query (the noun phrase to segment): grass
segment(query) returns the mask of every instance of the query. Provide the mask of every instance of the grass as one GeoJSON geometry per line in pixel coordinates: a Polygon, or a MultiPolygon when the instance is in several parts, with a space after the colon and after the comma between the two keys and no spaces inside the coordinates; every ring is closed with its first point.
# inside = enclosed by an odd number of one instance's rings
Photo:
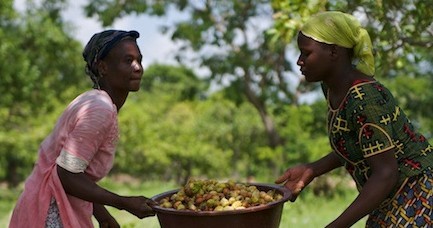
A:
{"type": "MultiPolygon", "coordinates": [[[[340,192],[332,197],[320,197],[316,196],[311,192],[306,189],[304,193],[293,203],[289,202],[285,203],[280,225],[281,228],[290,227],[306,227],[311,228],[320,227],[324,227],[339,215],[350,203],[356,196],[356,190],[352,190],[348,189],[340,192]]],[[[100,184],[110,190],[122,195],[142,195],[149,197],[178,187],[173,183],[151,182],[141,183],[135,180],[131,180],[126,177],[121,178],[117,177],[111,177],[103,180],[100,184]]],[[[12,210],[22,188],[10,189],[4,186],[0,186],[0,227],[8,227],[9,220],[12,210]]],[[[130,214],[124,211],[120,211],[114,208],[108,207],[108,209],[118,221],[122,228],[146,227],[147,228],[160,228],[157,217],[146,218],[141,220],[130,214]]],[[[356,228],[365,227],[365,218],[352,227],[356,228]]],[[[95,220],[95,228],[97,224],[95,220]]]]}
{"type": "MultiPolygon", "coordinates": [[[[331,197],[318,197],[307,191],[300,195],[294,203],[288,202],[285,204],[280,227],[306,227],[310,228],[320,227],[324,227],[331,222],[342,213],[347,206],[351,203],[356,196],[357,192],[354,190],[347,190],[339,195],[331,197]]],[[[365,218],[351,227],[358,228],[365,227],[365,218]]]]}
{"type": "Polygon", "coordinates": [[[6,185],[0,184],[0,227],[8,227],[10,215],[11,215],[11,211],[19,195],[20,191],[21,188],[15,189],[8,189],[6,185]]]}

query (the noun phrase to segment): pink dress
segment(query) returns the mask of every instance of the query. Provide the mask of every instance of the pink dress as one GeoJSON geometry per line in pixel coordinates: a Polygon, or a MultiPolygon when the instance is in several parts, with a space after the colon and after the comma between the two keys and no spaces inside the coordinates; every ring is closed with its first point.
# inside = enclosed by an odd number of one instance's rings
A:
{"type": "Polygon", "coordinates": [[[41,144],[38,155],[38,159],[31,174],[26,181],[24,189],[13,212],[9,227],[13,228],[32,227],[44,227],[51,200],[55,199],[60,213],[60,217],[64,227],[92,227],[93,204],[75,197],[66,194],[62,186],[56,170],[56,164],[74,173],[85,172],[90,178],[96,182],[106,176],[112,167],[118,136],[117,110],[108,94],[101,90],[92,90],[82,94],[72,101],[59,119],[53,131],[41,144]]]}

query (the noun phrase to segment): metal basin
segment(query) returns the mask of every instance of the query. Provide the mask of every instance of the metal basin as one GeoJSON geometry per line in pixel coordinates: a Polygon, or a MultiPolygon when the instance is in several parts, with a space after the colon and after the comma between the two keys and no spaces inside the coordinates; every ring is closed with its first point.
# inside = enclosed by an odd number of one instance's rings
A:
{"type": "MultiPolygon", "coordinates": [[[[284,203],[287,202],[291,194],[290,191],[283,187],[278,185],[255,183],[251,183],[248,185],[253,185],[257,187],[257,189],[263,191],[273,190],[283,196],[280,200],[263,205],[238,210],[222,211],[203,211],[179,210],[157,206],[153,208],[157,215],[161,228],[278,228],[280,223],[284,203]]],[[[165,197],[170,196],[178,191],[179,189],[165,192],[152,197],[152,199],[158,202],[165,197]]]]}

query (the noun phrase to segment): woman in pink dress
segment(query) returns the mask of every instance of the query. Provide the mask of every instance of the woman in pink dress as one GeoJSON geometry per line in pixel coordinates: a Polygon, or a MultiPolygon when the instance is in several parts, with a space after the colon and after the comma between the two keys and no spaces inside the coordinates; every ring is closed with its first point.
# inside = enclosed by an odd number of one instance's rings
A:
{"type": "Polygon", "coordinates": [[[141,64],[142,56],[136,42],[139,35],[136,31],[107,30],[96,34],[92,37],[84,49],[83,56],[86,63],[86,73],[91,77],[95,88],[80,95],[72,101],[60,117],[53,131],[42,143],[39,150],[37,161],[31,174],[26,181],[24,190],[19,199],[13,212],[9,227],[13,228],[32,227],[93,227],[92,220],[92,214],[102,227],[119,227],[119,225],[106,209],[104,205],[112,206],[120,210],[125,210],[140,218],[155,215],[150,206],[155,202],[143,196],[134,196],[130,197],[117,195],[97,185],[97,181],[106,176],[112,167],[118,136],[118,126],[117,113],[123,105],[130,91],[139,91],[143,69],[141,64]]]}

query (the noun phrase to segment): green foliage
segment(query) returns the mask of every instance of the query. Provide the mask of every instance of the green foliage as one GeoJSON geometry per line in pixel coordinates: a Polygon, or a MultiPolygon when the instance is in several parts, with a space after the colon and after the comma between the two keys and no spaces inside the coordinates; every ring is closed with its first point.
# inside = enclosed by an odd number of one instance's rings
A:
{"type": "Polygon", "coordinates": [[[427,6],[427,2],[422,0],[376,1],[361,0],[351,1],[328,0],[295,1],[273,0],[272,5],[275,12],[274,16],[275,22],[274,27],[268,30],[268,34],[272,36],[273,41],[284,39],[289,45],[293,42],[303,22],[312,15],[325,10],[337,10],[353,14],[367,29],[371,37],[375,51],[376,61],[376,74],[379,79],[391,78],[385,84],[390,86],[395,96],[400,102],[405,110],[409,113],[411,118],[427,136],[431,136],[431,125],[430,110],[432,97],[431,88],[431,77],[433,70],[433,62],[432,55],[428,53],[433,45],[433,25],[430,19],[433,15],[433,8],[427,6]]]}
{"type": "Polygon", "coordinates": [[[385,80],[384,82],[387,87],[391,90],[397,100],[412,122],[426,137],[431,138],[433,135],[433,122],[430,115],[433,104],[433,92],[431,89],[433,85],[432,80],[426,77],[422,78],[418,78],[399,76],[391,80],[385,80]]]}
{"type": "MultiPolygon", "coordinates": [[[[76,76],[81,75],[83,65],[79,52],[81,45],[65,32],[66,26],[57,17],[53,17],[52,12],[59,10],[50,4],[50,8],[40,8],[35,6],[31,8],[23,15],[22,19],[13,19],[9,22],[11,26],[0,28],[0,37],[2,41],[0,45],[0,58],[7,60],[0,63],[0,68],[2,72],[2,82],[0,85],[0,93],[4,95],[1,101],[2,107],[9,107],[9,117],[18,116],[28,116],[36,111],[48,111],[53,108],[51,100],[61,98],[65,89],[71,87],[71,84],[78,84],[81,80],[76,76]]],[[[15,120],[9,120],[8,123],[15,123],[15,120]]]]}
{"type": "Polygon", "coordinates": [[[222,100],[216,97],[208,100],[199,100],[179,102],[175,99],[171,102],[167,100],[163,91],[131,95],[130,99],[123,108],[119,116],[122,136],[117,154],[115,171],[120,172],[127,172],[145,178],[153,178],[162,177],[167,180],[175,179],[178,183],[182,183],[192,176],[203,176],[221,178],[238,174],[245,177],[249,164],[254,164],[256,160],[254,152],[256,146],[260,144],[263,133],[260,122],[250,106],[242,106],[238,108],[228,100],[222,100]]]}
{"type": "Polygon", "coordinates": [[[202,130],[201,134],[205,140],[213,143],[224,150],[230,151],[230,156],[225,162],[229,167],[230,176],[245,177],[255,174],[254,169],[255,165],[259,159],[257,155],[257,147],[266,145],[266,141],[264,138],[264,131],[259,118],[255,113],[254,108],[248,104],[244,104],[237,107],[232,101],[225,99],[219,94],[214,94],[211,99],[200,104],[200,112],[199,126],[202,130]]]}
{"type": "Polygon", "coordinates": [[[199,99],[205,95],[204,93],[207,89],[204,81],[199,80],[192,70],[183,66],[179,67],[172,66],[168,65],[154,64],[147,68],[143,75],[142,84],[141,88],[147,91],[158,91],[158,93],[165,93],[169,94],[173,97],[182,100],[188,100],[199,99]]]}
{"type": "Polygon", "coordinates": [[[313,161],[329,153],[331,149],[330,148],[328,139],[324,132],[318,134],[317,129],[326,130],[326,122],[322,119],[316,119],[317,113],[321,113],[320,116],[325,116],[326,111],[323,107],[315,105],[303,105],[299,106],[284,106],[284,115],[278,117],[278,121],[285,121],[279,125],[285,126],[280,129],[281,134],[286,141],[283,150],[284,152],[279,160],[279,167],[282,171],[288,166],[308,161],[313,161]],[[319,108],[318,110],[312,109],[317,107],[319,108]]]}
{"type": "Polygon", "coordinates": [[[101,21],[103,26],[105,27],[114,23],[117,18],[130,14],[137,14],[146,12],[150,13],[154,15],[161,15],[165,13],[165,9],[163,6],[163,1],[153,1],[154,4],[150,5],[145,1],[134,0],[124,1],[102,0],[94,0],[92,1],[88,1],[88,5],[85,6],[84,10],[87,16],[90,17],[97,16],[100,21],[101,21]]]}
{"type": "Polygon", "coordinates": [[[353,14],[357,17],[367,29],[371,37],[376,55],[376,75],[383,77],[392,77],[400,75],[423,76],[427,72],[433,72],[432,60],[432,56],[428,54],[429,50],[433,45],[433,25],[430,18],[433,16],[433,8],[429,6],[430,2],[422,0],[401,0],[397,1],[391,0],[378,1],[362,0],[349,1],[335,0],[315,0],[307,1],[307,5],[302,1],[272,0],[272,6],[275,11],[275,27],[269,30],[269,33],[273,35],[273,40],[284,39],[289,43],[293,41],[296,34],[302,24],[310,15],[327,10],[337,10],[353,14]]]}
{"type": "Polygon", "coordinates": [[[0,180],[6,180],[15,185],[25,177],[31,168],[36,157],[38,146],[42,139],[41,133],[46,133],[43,123],[51,113],[57,112],[59,101],[69,99],[79,85],[83,85],[84,80],[79,78],[82,74],[84,65],[80,62],[81,45],[66,32],[67,26],[62,22],[59,12],[63,6],[63,1],[42,1],[39,6],[28,0],[29,8],[21,15],[12,8],[12,1],[2,1],[0,8],[1,12],[9,10],[7,14],[0,15],[0,24],[5,25],[0,28],[0,58],[4,60],[0,62],[0,70],[2,74],[2,79],[0,85],[0,93],[2,97],[0,104],[0,154],[4,155],[0,160],[0,180]]]}
{"type": "MultiPolygon", "coordinates": [[[[172,25],[168,25],[164,31],[170,34],[173,41],[180,41],[181,46],[176,59],[181,63],[186,63],[191,60],[184,50],[192,50],[195,55],[192,60],[209,69],[210,74],[208,82],[221,87],[228,82],[229,91],[226,95],[237,103],[244,101],[251,103],[262,120],[268,140],[268,144],[272,147],[279,145],[281,141],[275,126],[268,110],[267,103],[289,103],[296,102],[293,92],[289,90],[290,81],[284,74],[292,68],[285,57],[285,47],[283,42],[270,44],[270,39],[264,33],[265,28],[256,25],[258,20],[271,21],[271,9],[267,2],[257,1],[207,1],[199,3],[195,1],[178,0],[147,3],[141,5],[156,5],[164,8],[175,7],[181,11],[186,12],[189,17],[172,25]],[[237,91],[237,95],[230,91],[237,91]]],[[[88,4],[94,8],[88,10],[89,15],[98,15],[100,19],[113,14],[114,10],[105,7],[110,5],[110,1],[103,1],[100,5],[88,4]]],[[[150,10],[142,13],[152,14],[156,11],[150,10]]],[[[117,17],[122,17],[123,13],[118,13],[117,17]]],[[[125,6],[130,4],[125,2],[125,6]]]]}
{"type": "MultiPolygon", "coordinates": [[[[206,105],[206,101],[201,102],[193,93],[189,93],[188,100],[184,100],[184,91],[192,91],[191,88],[199,87],[200,83],[191,72],[180,67],[176,70],[171,66],[161,66],[157,65],[149,67],[144,76],[154,75],[150,81],[146,79],[144,85],[148,90],[130,99],[122,110],[119,117],[122,131],[122,136],[118,153],[120,160],[117,167],[118,171],[127,171],[135,174],[148,173],[150,177],[162,176],[167,179],[174,179],[180,183],[184,182],[187,178],[193,175],[202,175],[215,176],[228,174],[220,170],[228,170],[228,163],[231,152],[226,148],[222,148],[210,141],[209,137],[213,136],[209,130],[209,126],[203,125],[203,118],[207,118],[207,108],[214,106],[206,105]]],[[[219,124],[223,123],[216,113],[210,112],[214,121],[219,124]]],[[[223,114],[222,119],[226,118],[223,114]]]]}
{"type": "MultiPolygon", "coordinates": [[[[121,135],[113,172],[125,172],[146,180],[155,179],[172,180],[180,184],[191,176],[204,176],[218,178],[233,177],[243,179],[251,177],[270,182],[290,165],[314,160],[329,152],[329,147],[326,135],[326,104],[323,100],[310,104],[299,104],[299,95],[314,90],[317,86],[294,83],[292,76],[288,76],[292,69],[285,54],[302,21],[312,14],[325,9],[336,9],[368,15],[367,25],[381,56],[377,66],[384,66],[390,55],[390,70],[381,67],[379,77],[390,79],[384,82],[392,90],[415,124],[429,136],[433,125],[429,118],[432,97],[430,77],[432,57],[427,51],[431,41],[425,38],[432,32],[426,17],[432,9],[413,10],[410,3],[406,9],[400,9],[391,1],[277,1],[209,1],[202,3],[184,0],[151,2],[98,0],[90,1],[86,9],[88,15],[97,15],[106,26],[119,17],[136,13],[163,15],[173,6],[191,16],[184,21],[180,21],[167,29],[175,40],[182,40],[185,45],[179,54],[179,61],[188,60],[183,54],[188,49],[196,50],[194,58],[211,72],[210,77],[198,76],[186,66],[151,65],[144,73],[141,91],[130,95],[119,115],[121,135]],[[221,90],[210,93],[208,89],[216,83],[221,90]],[[400,21],[401,33],[397,33],[392,25],[400,21]],[[389,20],[391,16],[400,13],[402,17],[389,20]],[[269,23],[257,23],[258,19],[269,23]],[[265,24],[258,29],[257,24],[265,24]]],[[[39,144],[50,131],[67,103],[84,88],[90,88],[90,80],[83,75],[84,63],[81,58],[81,45],[66,32],[69,28],[60,15],[67,5],[63,0],[47,0],[36,3],[29,1],[29,8],[21,15],[12,8],[12,0],[0,3],[0,57],[8,61],[1,61],[0,104],[0,155],[0,180],[19,181],[31,170],[39,144]]]]}
{"type": "Polygon", "coordinates": [[[13,9],[13,5],[14,1],[12,0],[4,0],[0,2],[0,27],[6,27],[11,25],[13,20],[18,16],[17,12],[13,9]]]}
{"type": "Polygon", "coordinates": [[[312,15],[320,11],[325,10],[326,5],[328,1],[326,0],[294,0],[290,1],[280,0],[272,0],[271,5],[275,12],[274,16],[275,22],[274,27],[269,29],[267,33],[272,36],[272,42],[276,42],[281,39],[290,42],[295,38],[303,23],[312,15]]]}

